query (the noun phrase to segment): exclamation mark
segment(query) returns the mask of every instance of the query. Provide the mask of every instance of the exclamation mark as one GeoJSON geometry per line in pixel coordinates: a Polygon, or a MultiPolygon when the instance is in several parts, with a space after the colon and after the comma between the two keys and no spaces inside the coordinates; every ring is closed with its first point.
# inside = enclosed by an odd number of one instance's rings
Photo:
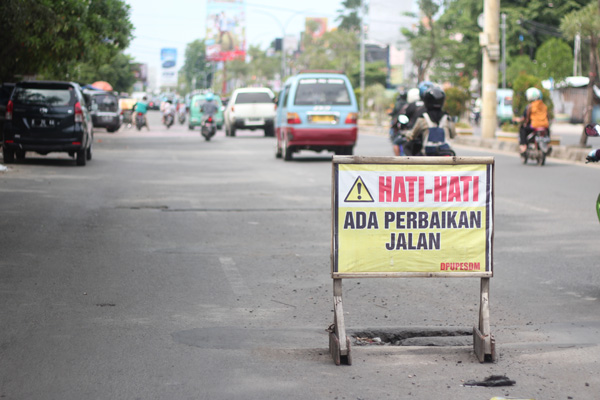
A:
{"type": "Polygon", "coordinates": [[[359,181],[357,184],[358,194],[358,200],[361,200],[362,198],[361,193],[361,189],[362,185],[359,181]]]}

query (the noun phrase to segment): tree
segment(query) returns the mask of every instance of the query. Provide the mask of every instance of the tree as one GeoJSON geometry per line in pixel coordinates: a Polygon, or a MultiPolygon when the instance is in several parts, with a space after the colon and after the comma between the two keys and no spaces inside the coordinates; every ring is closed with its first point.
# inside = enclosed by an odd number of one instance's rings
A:
{"type": "Polygon", "coordinates": [[[107,63],[121,51],[127,48],[132,37],[133,26],[129,19],[130,7],[122,0],[63,0],[59,2],[52,0],[1,0],[0,5],[0,61],[0,81],[14,80],[17,76],[42,74],[45,79],[67,79],[71,77],[76,66],[84,62],[99,66],[107,63]]]}
{"type": "MultiPolygon", "coordinates": [[[[600,29],[599,6],[598,2],[592,2],[578,11],[574,11],[564,16],[561,21],[560,28],[567,38],[572,39],[578,34],[590,41],[589,54],[589,78],[587,102],[587,109],[584,115],[584,124],[589,124],[592,122],[593,92],[593,86],[596,81],[598,61],[597,58],[597,49],[600,29]]],[[[587,143],[587,137],[583,131],[580,140],[580,144],[583,148],[587,143]]]]}
{"type": "Polygon", "coordinates": [[[320,38],[314,38],[310,35],[305,35],[303,39],[303,43],[304,50],[299,56],[295,65],[297,69],[328,69],[339,70],[349,74],[350,69],[359,64],[358,38],[355,34],[342,30],[336,30],[324,33],[320,38]]]}
{"type": "Polygon", "coordinates": [[[77,67],[73,74],[78,82],[83,82],[92,83],[99,80],[109,82],[115,91],[122,92],[129,92],[136,80],[136,78],[131,65],[133,58],[120,52],[108,63],[98,66],[88,63],[83,64],[77,67]]]}
{"type": "Polygon", "coordinates": [[[206,49],[204,40],[197,39],[187,44],[184,57],[185,59],[184,64],[180,71],[186,86],[189,91],[201,88],[207,88],[211,87],[212,81],[212,69],[210,64],[206,59],[206,49]]]}
{"type": "MultiPolygon", "coordinates": [[[[343,9],[338,10],[339,14],[335,21],[340,21],[338,28],[339,29],[356,33],[360,32],[360,25],[361,19],[360,12],[361,0],[344,0],[342,3],[343,9]]],[[[367,8],[365,5],[365,13],[367,8]]]]}
{"type": "Polygon", "coordinates": [[[507,69],[506,77],[508,85],[512,86],[514,81],[521,75],[524,74],[536,75],[536,63],[535,65],[528,55],[519,55],[511,59],[507,69]]]}
{"type": "Polygon", "coordinates": [[[551,38],[542,44],[536,51],[536,59],[537,75],[543,79],[547,79],[552,78],[556,81],[560,81],[572,74],[573,58],[572,48],[563,40],[556,38],[551,38]]]}
{"type": "MultiPolygon", "coordinates": [[[[438,12],[441,6],[434,0],[418,0],[421,17],[416,31],[412,31],[406,28],[402,28],[401,32],[411,44],[412,56],[412,60],[417,68],[417,79],[419,83],[424,80],[427,73],[438,53],[439,47],[439,28],[433,18],[438,12]]],[[[409,14],[416,18],[415,14],[409,14]]]]}
{"type": "MultiPolygon", "coordinates": [[[[385,88],[386,83],[387,79],[387,67],[384,61],[379,61],[375,62],[365,63],[365,87],[376,85],[380,85],[385,88]]],[[[354,65],[352,69],[349,71],[348,75],[354,88],[360,87],[359,83],[360,75],[360,70],[358,65],[354,65]]]]}

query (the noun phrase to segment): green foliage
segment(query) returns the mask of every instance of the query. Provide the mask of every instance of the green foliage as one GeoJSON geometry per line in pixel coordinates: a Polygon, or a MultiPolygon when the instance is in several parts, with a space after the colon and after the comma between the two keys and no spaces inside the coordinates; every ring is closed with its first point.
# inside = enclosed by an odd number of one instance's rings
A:
{"type": "Polygon", "coordinates": [[[190,91],[201,88],[210,88],[212,81],[212,72],[210,64],[206,60],[206,49],[204,40],[197,39],[187,44],[185,52],[185,59],[184,64],[180,71],[180,76],[183,76],[184,83],[186,87],[186,91],[190,91]]]}
{"type": "MultiPolygon", "coordinates": [[[[365,63],[365,87],[366,87],[378,84],[385,87],[387,78],[387,67],[384,61],[379,61],[377,62],[365,63]]],[[[349,72],[348,76],[351,81],[352,85],[356,88],[360,87],[360,66],[355,64],[349,72]]]]}
{"type": "Polygon", "coordinates": [[[412,60],[417,69],[417,81],[423,81],[430,66],[438,54],[440,46],[441,29],[434,20],[434,17],[440,9],[440,4],[434,0],[418,0],[421,17],[420,21],[415,32],[406,28],[402,28],[401,32],[411,44],[412,56],[412,60]]]}
{"type": "Polygon", "coordinates": [[[358,39],[356,35],[350,32],[339,30],[327,32],[319,38],[314,38],[308,34],[304,36],[303,41],[304,51],[300,55],[296,61],[296,67],[298,70],[307,69],[326,69],[339,70],[348,74],[352,67],[357,66],[359,62],[358,39]]]}
{"type": "Polygon", "coordinates": [[[531,87],[535,87],[541,90],[543,96],[542,100],[548,109],[548,115],[549,119],[553,119],[553,103],[550,97],[549,91],[543,88],[541,83],[541,79],[535,76],[525,74],[521,74],[513,83],[513,108],[515,116],[522,116],[528,103],[525,94],[526,90],[531,87]]]}
{"type": "Polygon", "coordinates": [[[593,36],[597,36],[600,31],[600,19],[598,16],[598,4],[596,1],[592,1],[584,7],[577,11],[573,11],[565,15],[560,21],[560,29],[566,37],[566,38],[571,40],[578,34],[585,38],[589,38],[593,36]]]}
{"type": "Polygon", "coordinates": [[[471,97],[470,93],[463,88],[457,87],[451,87],[445,90],[446,98],[444,108],[447,113],[452,116],[460,116],[467,111],[468,107],[468,102],[470,101],[471,97]]]}
{"type": "Polygon", "coordinates": [[[122,92],[129,92],[136,81],[135,75],[132,69],[131,62],[134,60],[129,56],[119,52],[109,63],[98,66],[91,63],[86,63],[81,65],[75,70],[76,80],[83,83],[92,83],[96,81],[105,81],[110,83],[115,91],[122,92]]]}
{"type": "Polygon", "coordinates": [[[510,62],[507,68],[506,78],[509,86],[512,86],[514,81],[521,75],[525,74],[536,76],[536,66],[530,58],[526,55],[520,55],[510,59],[510,62]]]}
{"type": "Polygon", "coordinates": [[[130,6],[121,0],[21,0],[1,0],[0,5],[0,61],[0,81],[16,80],[18,76],[43,74],[47,79],[72,79],[73,72],[78,64],[87,63],[98,66],[107,64],[121,51],[127,48],[132,37],[133,26],[129,20],[130,6]]]}
{"type": "Polygon", "coordinates": [[[514,124],[509,122],[506,122],[501,125],[501,131],[506,132],[512,133],[516,133],[519,132],[519,126],[518,124],[514,124]]]}
{"type": "Polygon", "coordinates": [[[544,79],[552,78],[556,81],[560,81],[572,74],[573,56],[570,46],[563,40],[556,38],[551,38],[542,44],[536,51],[536,63],[537,71],[536,75],[544,79]]]}
{"type": "MultiPolygon", "coordinates": [[[[338,28],[339,29],[356,33],[360,31],[360,10],[361,0],[344,0],[342,3],[343,8],[336,11],[339,13],[339,14],[335,21],[340,21],[338,28]]],[[[365,5],[365,11],[367,8],[365,5]]]]}

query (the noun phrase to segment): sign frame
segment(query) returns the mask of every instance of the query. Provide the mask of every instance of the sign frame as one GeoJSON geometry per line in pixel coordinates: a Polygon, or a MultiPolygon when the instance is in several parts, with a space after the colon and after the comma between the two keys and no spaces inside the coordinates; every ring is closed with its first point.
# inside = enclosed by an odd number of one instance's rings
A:
{"type": "Polygon", "coordinates": [[[332,164],[332,217],[331,274],[333,281],[333,294],[334,320],[329,329],[329,351],[336,365],[345,364],[352,365],[350,337],[346,334],[342,297],[342,278],[392,278],[423,277],[430,278],[437,277],[480,278],[480,293],[479,322],[473,328],[473,343],[474,353],[480,362],[494,361],[498,358],[495,349],[495,339],[490,330],[490,319],[489,296],[490,279],[493,275],[493,264],[494,212],[495,162],[493,157],[371,157],[349,156],[334,156],[332,164]],[[361,177],[352,177],[348,194],[341,194],[338,186],[339,170],[338,166],[343,164],[414,165],[440,165],[445,166],[476,165],[485,165],[485,199],[486,219],[485,232],[487,265],[485,271],[479,272],[468,271],[464,272],[413,272],[402,271],[384,272],[340,272],[336,268],[339,256],[338,226],[340,197],[344,196],[344,202],[355,202],[374,203],[373,192],[369,191],[361,177]],[[358,193],[354,190],[358,186],[358,193]]]}

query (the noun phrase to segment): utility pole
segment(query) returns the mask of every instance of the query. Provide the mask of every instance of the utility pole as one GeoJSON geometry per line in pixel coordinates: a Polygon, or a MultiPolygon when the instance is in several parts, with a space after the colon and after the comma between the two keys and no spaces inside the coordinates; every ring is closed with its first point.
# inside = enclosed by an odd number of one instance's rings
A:
{"type": "Polygon", "coordinates": [[[364,17],[365,13],[364,6],[364,0],[361,0],[360,5],[360,90],[361,94],[360,99],[360,116],[364,119],[364,110],[365,78],[365,55],[364,24],[365,22],[364,17]]]}
{"type": "Polygon", "coordinates": [[[497,126],[497,102],[496,93],[498,86],[498,62],[500,58],[499,31],[499,19],[500,0],[484,0],[484,32],[480,33],[480,44],[483,49],[482,104],[482,138],[494,138],[497,126]]]}
{"type": "Polygon", "coordinates": [[[507,63],[506,56],[506,21],[507,15],[504,13],[501,14],[502,20],[502,74],[503,72],[502,79],[502,89],[506,89],[506,68],[507,63]]]}

